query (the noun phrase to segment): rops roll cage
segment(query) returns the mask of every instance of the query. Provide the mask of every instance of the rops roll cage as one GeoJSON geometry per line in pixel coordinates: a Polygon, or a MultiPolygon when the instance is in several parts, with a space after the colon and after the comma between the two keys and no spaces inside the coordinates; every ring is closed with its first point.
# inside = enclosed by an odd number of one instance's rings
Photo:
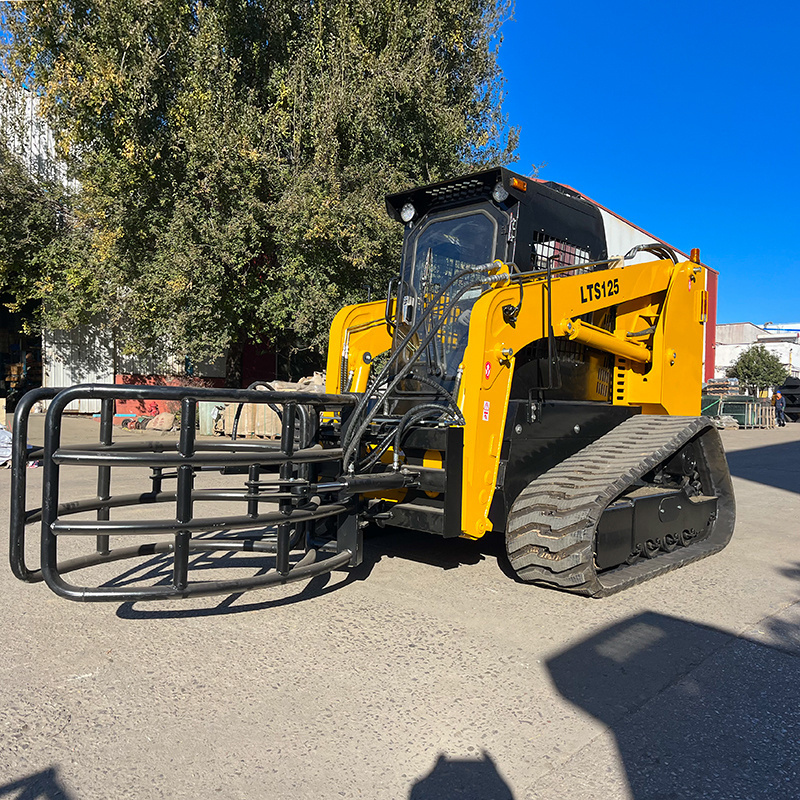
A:
{"type": "Polygon", "coordinates": [[[37,389],[22,396],[14,416],[10,526],[10,564],[16,577],[29,583],[44,581],[58,596],[81,601],[140,601],[235,593],[314,577],[341,567],[358,565],[363,557],[357,493],[406,486],[412,478],[406,474],[341,477],[342,448],[317,444],[321,411],[337,411],[344,419],[357,401],[357,396],[297,392],[138,386],[83,385],[65,389],[37,389]],[[263,404],[280,409],[281,433],[280,443],[257,440],[197,439],[197,404],[204,401],[263,404]],[[178,439],[114,441],[114,400],[170,400],[180,404],[180,430],[178,439]],[[65,581],[65,573],[135,557],[172,554],[171,576],[168,584],[79,586],[65,581]],[[274,557],[274,568],[248,578],[190,581],[190,554],[216,551],[260,553],[274,557]],[[99,441],[64,447],[61,442],[64,411],[70,403],[81,398],[101,399],[99,441]],[[75,466],[96,467],[97,496],[60,503],[61,469],[75,466]],[[149,468],[150,491],[139,494],[112,494],[112,469],[149,468]],[[174,503],[174,517],[155,519],[112,518],[111,511],[132,506],[174,503]],[[49,399],[43,448],[28,449],[29,416],[36,402],[49,399]],[[243,488],[196,488],[195,477],[208,471],[247,475],[243,488]],[[41,508],[27,508],[27,461],[43,460],[41,508]],[[94,537],[94,552],[59,562],[59,539],[63,537],[94,537]],[[26,527],[40,522],[40,568],[26,564],[26,527]],[[196,516],[193,505],[241,503],[247,508],[245,514],[196,516]],[[170,538],[131,546],[111,547],[111,537],[147,537],[158,534],[170,538]],[[163,486],[174,481],[175,489],[163,486]]]}

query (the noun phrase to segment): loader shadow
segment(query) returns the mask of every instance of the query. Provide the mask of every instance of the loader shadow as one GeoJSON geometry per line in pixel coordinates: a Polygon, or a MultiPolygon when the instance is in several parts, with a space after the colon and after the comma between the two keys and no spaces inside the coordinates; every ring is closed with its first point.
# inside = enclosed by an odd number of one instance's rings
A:
{"type": "MultiPolygon", "coordinates": [[[[243,603],[239,602],[246,592],[234,593],[227,596],[204,598],[214,604],[209,606],[173,609],[165,609],[147,602],[124,602],[117,608],[116,616],[121,619],[131,620],[195,618],[246,613],[288,606],[337,591],[368,577],[374,564],[366,560],[361,565],[345,572],[336,571],[318,576],[304,583],[298,582],[296,592],[288,596],[243,603]]],[[[105,585],[123,585],[127,582],[147,580],[152,585],[168,585],[172,576],[171,561],[168,557],[157,556],[109,582],[105,585]]],[[[230,553],[217,559],[203,555],[190,564],[190,575],[196,576],[207,570],[217,570],[223,567],[243,568],[256,567],[256,571],[249,569],[248,575],[259,575],[267,572],[262,560],[238,558],[234,564],[230,553]]],[[[264,598],[264,593],[257,592],[255,597],[264,598]]],[[[275,591],[267,588],[266,592],[275,591]]]]}
{"type": "Polygon", "coordinates": [[[376,564],[383,558],[399,558],[433,566],[448,570],[464,566],[473,565],[485,560],[494,560],[501,571],[508,577],[517,579],[516,574],[508,561],[503,534],[493,532],[488,533],[478,540],[469,540],[458,538],[444,538],[428,533],[388,527],[384,529],[374,529],[365,543],[365,552],[376,564]]]}
{"type": "MultiPolygon", "coordinates": [[[[145,601],[121,603],[115,614],[121,619],[166,619],[204,617],[252,612],[283,607],[345,589],[354,583],[367,579],[375,567],[383,558],[398,558],[410,560],[447,570],[489,559],[496,560],[499,569],[509,577],[517,579],[507,559],[502,534],[491,533],[476,541],[460,539],[445,539],[426,533],[406,530],[373,528],[365,537],[363,563],[357,567],[318,576],[305,583],[299,583],[297,592],[289,596],[246,603],[239,602],[243,593],[227,595],[221,599],[210,598],[213,605],[180,609],[162,609],[145,601]]],[[[226,553],[218,556],[205,553],[190,559],[190,576],[196,578],[206,572],[222,569],[247,570],[249,575],[263,575],[268,569],[263,556],[226,553]]],[[[149,585],[168,585],[172,578],[171,556],[159,555],[138,563],[106,582],[105,586],[125,586],[145,582],[149,585]]]]}
{"type": "Polygon", "coordinates": [[[784,442],[751,449],[730,451],[726,453],[731,474],[739,478],[791,492],[800,493],[800,440],[789,442],[784,442]]]}
{"type": "MultiPolygon", "coordinates": [[[[681,619],[656,613],[644,613],[607,628],[546,662],[556,687],[565,698],[607,725],[613,731],[633,798],[689,798],[719,796],[730,798],[797,798],[800,778],[800,750],[797,743],[800,715],[795,699],[800,678],[800,642],[796,631],[777,621],[757,626],[769,628],[767,645],[681,619]]],[[[587,752],[573,756],[570,775],[559,774],[560,787],[567,785],[579,795],[584,779],[598,797],[603,794],[598,782],[605,773],[587,752]]]]}
{"type": "Polygon", "coordinates": [[[497,769],[494,761],[488,752],[483,751],[479,759],[452,759],[443,754],[439,755],[435,764],[428,774],[414,783],[409,791],[409,800],[447,800],[452,797],[464,800],[514,800],[514,796],[510,788],[497,769]]]}
{"type": "Polygon", "coordinates": [[[15,781],[0,785],[0,797],[13,796],[14,800],[73,800],[73,796],[67,792],[59,780],[56,767],[51,767],[40,772],[32,774],[15,781]]]}

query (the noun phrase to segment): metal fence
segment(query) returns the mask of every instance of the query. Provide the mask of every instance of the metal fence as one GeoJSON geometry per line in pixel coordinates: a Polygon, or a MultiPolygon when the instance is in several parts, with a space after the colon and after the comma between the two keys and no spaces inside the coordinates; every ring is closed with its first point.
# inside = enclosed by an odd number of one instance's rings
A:
{"type": "Polygon", "coordinates": [[[740,395],[730,396],[713,396],[703,395],[701,405],[701,415],[713,417],[730,416],[736,420],[741,428],[762,428],[766,429],[775,427],[775,417],[774,408],[769,401],[740,395]]]}

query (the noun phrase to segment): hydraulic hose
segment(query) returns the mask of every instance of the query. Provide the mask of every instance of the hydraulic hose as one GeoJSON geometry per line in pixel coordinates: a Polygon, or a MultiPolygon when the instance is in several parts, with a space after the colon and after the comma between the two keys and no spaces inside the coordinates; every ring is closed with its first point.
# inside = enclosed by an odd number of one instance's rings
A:
{"type": "MultiPolygon", "coordinates": [[[[381,395],[376,400],[373,409],[367,413],[366,417],[354,434],[348,436],[348,442],[344,455],[343,465],[348,469],[351,465],[352,456],[369,424],[376,415],[381,404],[397,384],[406,376],[437,332],[461,296],[473,286],[486,283],[488,276],[483,275],[479,280],[470,283],[463,287],[449,303],[440,316],[438,325],[431,329],[407,363],[394,377],[382,391],[381,395]]],[[[379,377],[381,379],[409,341],[423,323],[432,312],[441,297],[452,285],[456,281],[467,274],[476,274],[479,270],[470,270],[455,276],[441,291],[434,302],[430,305],[428,310],[412,328],[398,347],[392,358],[387,364],[379,377]]],[[[358,407],[358,411],[362,411],[370,397],[365,395],[358,407]]],[[[488,282],[495,282],[489,278],[488,282]]]]}
{"type": "Polygon", "coordinates": [[[394,437],[393,464],[393,471],[399,470],[399,453],[402,437],[405,430],[412,422],[420,421],[425,417],[429,415],[432,410],[438,411],[440,418],[447,409],[439,405],[431,404],[423,404],[412,409],[403,416],[397,426],[394,437]]]}
{"type": "Polygon", "coordinates": [[[431,409],[440,412],[440,416],[448,414],[458,422],[458,409],[450,409],[441,405],[431,403],[414,407],[403,416],[396,427],[388,432],[364,461],[356,466],[363,470],[368,470],[378,462],[390,445],[394,442],[395,454],[399,449],[401,439],[407,425],[419,418],[425,418],[431,409]]]}
{"type": "MultiPolygon", "coordinates": [[[[375,408],[379,407],[397,381],[392,381],[384,390],[380,390],[380,383],[385,378],[405,347],[423,324],[435,310],[438,303],[444,295],[456,282],[469,275],[485,273],[488,266],[481,270],[467,270],[457,274],[440,290],[436,297],[405,336],[373,382],[376,395],[375,408]]],[[[344,440],[345,450],[343,466],[347,468],[352,452],[352,444],[359,441],[374,414],[353,433],[348,432],[344,440]]],[[[354,427],[373,395],[366,392],[354,409],[349,431],[353,431],[354,427]]],[[[424,350],[422,345],[411,357],[406,367],[410,367],[424,350]]],[[[470,288],[471,283],[465,288],[470,288]]],[[[434,330],[438,330],[439,325],[434,330]]]]}
{"type": "MultiPolygon", "coordinates": [[[[231,434],[231,440],[235,441],[237,438],[238,427],[244,404],[240,402],[235,413],[231,434]]],[[[247,390],[251,390],[261,386],[266,388],[267,390],[274,391],[274,389],[269,383],[262,381],[253,381],[247,388],[247,390]]],[[[279,419],[282,417],[281,412],[272,404],[268,404],[271,409],[278,415],[279,419]]]]}
{"type": "Polygon", "coordinates": [[[410,340],[428,318],[436,309],[440,300],[451,287],[458,281],[469,275],[480,275],[478,279],[467,284],[451,299],[439,318],[439,322],[427,333],[410,359],[398,372],[375,399],[375,404],[371,410],[367,412],[364,420],[355,429],[355,423],[373,396],[365,394],[359,402],[354,411],[354,420],[346,437],[343,459],[343,466],[346,471],[352,469],[353,454],[357,448],[364,433],[372,420],[377,414],[381,404],[393,389],[408,373],[426,348],[463,294],[475,285],[495,282],[497,278],[486,274],[495,264],[488,264],[478,269],[466,270],[456,275],[443,287],[399,345],[375,381],[378,386],[410,340]]]}

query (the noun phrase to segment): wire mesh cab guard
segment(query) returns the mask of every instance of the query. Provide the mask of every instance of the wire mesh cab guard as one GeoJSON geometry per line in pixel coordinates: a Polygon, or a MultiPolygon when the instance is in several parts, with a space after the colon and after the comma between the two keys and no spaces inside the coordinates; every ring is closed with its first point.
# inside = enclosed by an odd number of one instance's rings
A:
{"type": "Polygon", "coordinates": [[[10,564],[16,577],[29,583],[44,581],[57,595],[77,601],[142,601],[233,593],[312,578],[346,565],[357,566],[362,558],[355,494],[345,481],[319,475],[339,476],[342,451],[338,446],[323,446],[317,443],[321,410],[340,410],[344,416],[357,399],[353,396],[294,392],[140,386],[83,385],[64,389],[39,389],[22,396],[14,417],[10,527],[10,564]],[[270,404],[280,414],[282,426],[281,441],[198,439],[196,434],[197,404],[202,401],[270,404]],[[114,441],[114,400],[165,400],[180,403],[180,435],[175,439],[114,441]],[[172,554],[170,582],[152,585],[107,582],[92,587],[68,583],[63,575],[85,568],[136,557],[172,554]],[[190,580],[190,554],[218,551],[260,553],[275,566],[252,577],[217,580],[190,580]],[[61,444],[63,415],[69,403],[81,398],[101,399],[99,441],[71,446],[61,444]],[[62,473],[76,466],[96,468],[97,496],[62,503],[62,473]],[[111,472],[148,468],[150,491],[137,494],[113,494],[111,472]],[[51,400],[45,421],[44,448],[28,450],[29,415],[36,401],[51,400]],[[43,460],[41,508],[27,508],[27,460],[43,460]],[[243,475],[247,479],[241,488],[197,488],[194,481],[201,472],[243,475]],[[64,537],[92,537],[95,548],[87,554],[59,561],[59,540],[64,537]],[[33,569],[26,562],[26,527],[41,523],[41,566],[33,569]],[[171,503],[175,515],[143,519],[130,512],[121,517],[119,509],[171,503]],[[161,540],[117,547],[119,537],[143,538],[161,534],[161,540]],[[242,514],[223,513],[222,503],[243,505],[242,514]],[[196,502],[217,512],[209,516],[195,515],[196,502]],[[318,535],[324,525],[328,535],[318,535]]]}

